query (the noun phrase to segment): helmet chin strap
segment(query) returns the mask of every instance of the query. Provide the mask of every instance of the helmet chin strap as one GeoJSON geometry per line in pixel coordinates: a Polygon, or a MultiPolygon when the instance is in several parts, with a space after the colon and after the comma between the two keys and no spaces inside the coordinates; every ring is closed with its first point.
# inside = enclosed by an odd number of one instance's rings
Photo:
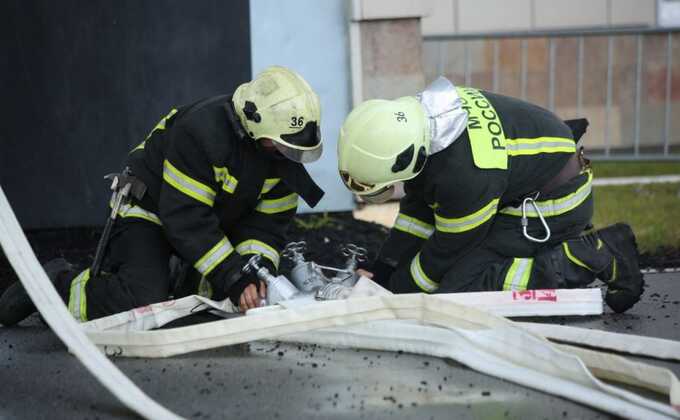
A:
{"type": "Polygon", "coordinates": [[[259,140],[254,141],[255,147],[258,152],[262,154],[266,157],[271,160],[279,161],[284,160],[289,160],[284,155],[275,148],[265,148],[259,140]]]}
{"type": "Polygon", "coordinates": [[[229,123],[232,128],[236,133],[239,138],[244,139],[252,139],[246,132],[238,118],[233,103],[232,98],[228,98],[230,99],[225,103],[224,108],[226,112],[229,123]]]}

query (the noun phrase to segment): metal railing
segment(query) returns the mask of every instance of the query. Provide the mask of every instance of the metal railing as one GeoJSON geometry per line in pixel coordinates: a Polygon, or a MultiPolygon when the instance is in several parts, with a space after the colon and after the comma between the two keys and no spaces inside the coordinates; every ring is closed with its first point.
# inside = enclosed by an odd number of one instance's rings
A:
{"type": "MultiPolygon", "coordinates": [[[[545,106],[552,111],[556,111],[557,59],[557,46],[559,38],[572,38],[576,43],[574,54],[576,78],[575,103],[570,104],[580,116],[584,110],[584,65],[587,60],[607,60],[602,65],[606,70],[606,91],[603,104],[596,105],[604,108],[603,121],[596,121],[603,131],[594,134],[603,136],[600,143],[591,154],[595,159],[636,160],[680,160],[680,126],[676,126],[677,135],[673,135],[673,99],[680,102],[680,86],[673,86],[673,46],[680,47],[680,29],[623,28],[602,30],[510,32],[506,33],[429,36],[424,37],[426,56],[424,64],[426,75],[446,75],[450,43],[456,43],[458,52],[462,49],[463,71],[453,83],[463,83],[468,86],[473,84],[473,42],[485,41],[484,55],[490,63],[490,86],[476,86],[504,94],[500,81],[501,65],[501,42],[505,40],[515,40],[520,42],[519,73],[519,96],[523,99],[528,99],[530,39],[543,38],[547,41],[547,62],[544,69],[547,81],[544,87],[545,106]],[[661,133],[652,133],[658,130],[657,124],[644,124],[641,117],[643,112],[643,76],[645,60],[645,41],[647,37],[665,37],[665,57],[655,53],[656,67],[664,67],[665,73],[663,106],[663,128],[661,133]],[[613,144],[613,121],[614,92],[616,88],[631,88],[634,96],[632,106],[632,141],[626,145],[619,138],[619,144],[613,144]],[[615,43],[620,37],[635,38],[635,57],[630,70],[634,73],[633,86],[615,85],[615,43]],[[606,56],[586,56],[585,45],[590,37],[606,37],[606,56]]],[[[630,120],[617,108],[621,123],[631,125],[630,120]]],[[[594,116],[584,115],[592,124],[594,116]]],[[[675,74],[676,79],[680,78],[680,67],[675,74]]]]}

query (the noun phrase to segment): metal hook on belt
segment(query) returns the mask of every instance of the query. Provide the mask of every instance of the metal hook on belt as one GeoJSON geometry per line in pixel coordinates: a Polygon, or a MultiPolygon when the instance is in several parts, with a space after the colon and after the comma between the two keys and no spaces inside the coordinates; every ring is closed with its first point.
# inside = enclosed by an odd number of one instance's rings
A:
{"type": "Polygon", "coordinates": [[[522,217],[521,222],[522,226],[523,234],[528,240],[539,243],[543,243],[549,240],[551,236],[551,231],[538,206],[534,200],[539,197],[537,193],[534,197],[527,197],[523,200],[522,205],[522,217]],[[546,233],[544,238],[536,238],[530,235],[527,230],[528,226],[528,219],[526,215],[526,209],[527,203],[530,203],[533,207],[539,218],[544,228],[546,233]]]}

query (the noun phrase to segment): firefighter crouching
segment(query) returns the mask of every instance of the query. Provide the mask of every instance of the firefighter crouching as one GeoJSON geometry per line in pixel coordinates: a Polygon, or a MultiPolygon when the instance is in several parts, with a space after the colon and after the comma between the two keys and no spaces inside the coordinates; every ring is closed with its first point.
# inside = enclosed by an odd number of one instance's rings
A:
{"type": "MultiPolygon", "coordinates": [[[[275,273],[280,259],[279,251],[285,242],[284,233],[295,213],[300,195],[313,207],[324,194],[311,179],[301,163],[317,160],[323,151],[319,132],[320,106],[318,97],[301,75],[282,67],[269,67],[250,82],[240,85],[233,94],[208,98],[170,111],[126,158],[127,171],[114,178],[112,205],[117,211],[110,217],[116,221],[100,245],[94,267],[78,272],[62,258],[46,264],[45,269],[75,318],[86,321],[166,299],[177,292],[169,266],[170,257],[175,254],[192,267],[187,278],[195,281],[182,284],[187,294],[199,291],[216,299],[228,298],[242,310],[256,307],[265,295],[265,286],[253,276],[242,273],[241,269],[253,254],[259,254],[270,272],[275,273]]],[[[34,312],[35,308],[20,283],[15,283],[0,297],[0,323],[12,326],[34,312]]]]}
{"type": "Polygon", "coordinates": [[[624,312],[639,300],[643,287],[634,235],[628,225],[618,224],[588,233],[593,213],[592,170],[577,143],[587,127],[587,120],[563,121],[547,110],[521,100],[467,87],[457,87],[445,78],[439,78],[422,93],[393,100],[369,100],[356,107],[348,116],[341,130],[338,147],[340,176],[347,187],[367,201],[380,202],[391,197],[395,182],[404,181],[405,192],[395,224],[370,271],[376,281],[397,293],[419,292],[434,293],[585,287],[597,278],[607,283],[606,302],[614,311],[624,312]]]}

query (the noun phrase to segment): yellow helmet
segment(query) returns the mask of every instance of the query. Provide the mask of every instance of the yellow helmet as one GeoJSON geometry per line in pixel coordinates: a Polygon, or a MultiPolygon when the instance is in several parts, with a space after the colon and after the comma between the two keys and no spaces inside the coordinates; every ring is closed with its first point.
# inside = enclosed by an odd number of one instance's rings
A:
{"type": "Polygon", "coordinates": [[[383,202],[391,197],[395,183],[413,178],[422,171],[430,149],[430,134],[425,110],[415,97],[408,96],[393,100],[369,100],[356,107],[347,117],[341,129],[338,144],[338,165],[341,178],[348,189],[370,202],[383,202]]]}
{"type": "Polygon", "coordinates": [[[285,157],[298,162],[306,163],[316,161],[322,153],[322,144],[320,134],[320,104],[318,96],[309,85],[298,73],[281,66],[270,66],[260,73],[252,81],[240,85],[236,90],[232,99],[236,114],[247,134],[255,140],[271,139],[275,146],[285,157]]]}

